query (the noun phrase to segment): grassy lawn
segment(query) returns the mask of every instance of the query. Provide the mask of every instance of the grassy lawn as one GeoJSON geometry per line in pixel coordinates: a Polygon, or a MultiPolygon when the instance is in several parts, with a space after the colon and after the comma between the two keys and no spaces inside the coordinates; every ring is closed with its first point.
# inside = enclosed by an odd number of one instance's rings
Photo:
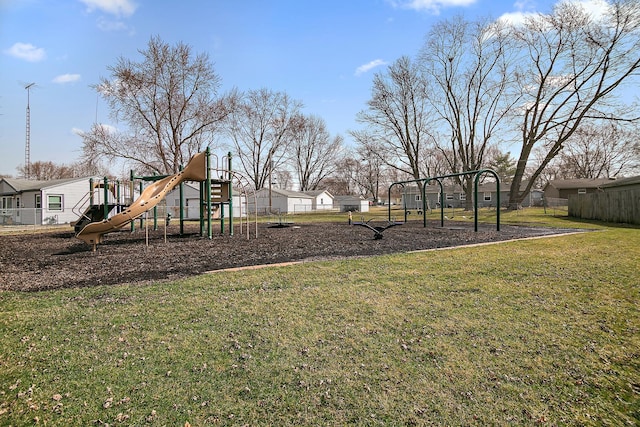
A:
{"type": "MultiPolygon", "coordinates": [[[[640,416],[640,228],[589,225],[602,231],[478,247],[212,274],[167,284],[100,287],[37,293],[0,293],[0,425],[209,425],[639,425],[640,416]]],[[[586,223],[535,214],[504,214],[504,223],[547,223],[561,227],[586,227],[586,223]]]]}

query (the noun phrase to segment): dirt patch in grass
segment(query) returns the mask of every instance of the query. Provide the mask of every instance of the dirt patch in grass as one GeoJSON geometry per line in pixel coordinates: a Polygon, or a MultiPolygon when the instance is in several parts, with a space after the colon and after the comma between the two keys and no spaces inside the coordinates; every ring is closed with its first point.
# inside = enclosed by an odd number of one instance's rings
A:
{"type": "Polygon", "coordinates": [[[368,256],[506,240],[576,231],[502,225],[499,232],[494,225],[481,225],[479,232],[474,232],[472,223],[450,224],[442,228],[436,223],[430,223],[425,229],[420,221],[411,222],[385,230],[382,239],[376,240],[372,231],[362,226],[351,226],[346,223],[293,224],[281,228],[259,223],[257,239],[255,236],[255,223],[251,227],[250,240],[236,228],[234,236],[222,235],[217,224],[211,239],[200,236],[197,224],[187,224],[183,237],[179,235],[179,225],[170,225],[167,229],[167,243],[164,239],[164,227],[149,232],[149,245],[146,246],[145,230],[131,231],[124,230],[105,235],[104,243],[99,245],[96,251],[75,237],[72,231],[64,232],[11,235],[0,236],[0,290],[35,291],[62,288],[172,280],[197,275],[205,272],[229,268],[296,261],[306,261],[368,256]]]}

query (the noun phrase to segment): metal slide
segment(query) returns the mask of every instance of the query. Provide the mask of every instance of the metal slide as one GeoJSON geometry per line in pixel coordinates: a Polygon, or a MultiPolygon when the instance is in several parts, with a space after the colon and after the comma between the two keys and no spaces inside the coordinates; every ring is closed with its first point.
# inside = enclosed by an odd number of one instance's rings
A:
{"type": "Polygon", "coordinates": [[[76,234],[76,237],[95,247],[98,244],[102,242],[102,236],[126,225],[157,205],[174,188],[183,181],[202,181],[206,180],[206,152],[202,152],[195,155],[189,162],[183,171],[157,181],[147,186],[141,194],[126,210],[111,217],[105,220],[88,224],[81,231],[76,234]]]}

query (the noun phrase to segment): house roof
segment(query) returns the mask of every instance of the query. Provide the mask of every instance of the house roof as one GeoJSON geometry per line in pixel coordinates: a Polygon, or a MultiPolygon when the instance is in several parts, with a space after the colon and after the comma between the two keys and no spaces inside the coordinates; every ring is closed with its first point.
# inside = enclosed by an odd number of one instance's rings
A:
{"type": "Polygon", "coordinates": [[[2,178],[0,181],[3,181],[16,191],[14,193],[19,193],[27,191],[36,191],[54,187],[64,184],[78,181],[87,180],[91,177],[85,177],[81,178],[71,178],[51,180],[30,180],[24,179],[2,178]]]}
{"type": "Polygon", "coordinates": [[[604,184],[612,182],[612,180],[608,178],[602,179],[578,179],[556,180],[552,180],[544,187],[546,188],[548,186],[553,187],[559,190],[566,189],[598,188],[604,184]]]}
{"type": "Polygon", "coordinates": [[[338,201],[353,200],[365,200],[362,196],[356,195],[344,195],[340,196],[334,196],[334,200],[338,201]]]}
{"type": "Polygon", "coordinates": [[[640,184],[640,175],[636,176],[635,176],[627,178],[617,179],[606,183],[601,185],[600,187],[605,188],[617,187],[621,186],[630,185],[640,184]]]}
{"type": "MultiPolygon", "coordinates": [[[[275,188],[271,189],[272,194],[288,197],[295,198],[301,198],[312,199],[313,197],[301,192],[292,191],[275,188]]],[[[267,192],[270,190],[266,188],[261,189],[256,192],[267,192]]]]}
{"type": "Polygon", "coordinates": [[[304,191],[303,193],[313,197],[316,197],[321,194],[324,193],[331,197],[334,197],[331,193],[326,190],[311,190],[309,191],[304,191]]]}

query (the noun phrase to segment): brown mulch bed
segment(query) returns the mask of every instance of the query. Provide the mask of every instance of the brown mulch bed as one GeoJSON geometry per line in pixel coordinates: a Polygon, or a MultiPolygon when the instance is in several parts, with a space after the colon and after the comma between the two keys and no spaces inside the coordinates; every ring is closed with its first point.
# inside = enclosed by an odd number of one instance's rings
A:
{"type": "Polygon", "coordinates": [[[37,291],[63,288],[173,280],[221,269],[296,261],[306,261],[368,256],[447,247],[561,233],[569,231],[553,229],[502,225],[499,232],[494,225],[481,225],[479,232],[474,232],[472,224],[448,224],[442,229],[438,223],[431,223],[424,229],[420,221],[411,222],[387,229],[382,240],[374,240],[374,233],[365,227],[351,226],[345,223],[292,224],[286,227],[273,227],[268,224],[260,224],[255,239],[255,224],[251,225],[250,239],[236,230],[235,236],[221,235],[217,224],[211,239],[199,236],[197,225],[189,224],[184,236],[179,236],[179,225],[170,225],[167,230],[167,242],[164,241],[164,226],[150,233],[147,247],[144,229],[132,233],[127,230],[107,234],[95,252],[83,242],[75,238],[72,231],[11,235],[0,236],[0,290],[37,291]]]}

